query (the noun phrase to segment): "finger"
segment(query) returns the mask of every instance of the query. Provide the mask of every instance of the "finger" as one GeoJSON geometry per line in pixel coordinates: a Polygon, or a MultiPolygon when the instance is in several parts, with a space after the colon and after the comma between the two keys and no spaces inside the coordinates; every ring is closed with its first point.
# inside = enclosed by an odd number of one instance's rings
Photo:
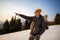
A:
{"type": "Polygon", "coordinates": [[[17,13],[15,12],[15,14],[19,14],[17,13]]]}

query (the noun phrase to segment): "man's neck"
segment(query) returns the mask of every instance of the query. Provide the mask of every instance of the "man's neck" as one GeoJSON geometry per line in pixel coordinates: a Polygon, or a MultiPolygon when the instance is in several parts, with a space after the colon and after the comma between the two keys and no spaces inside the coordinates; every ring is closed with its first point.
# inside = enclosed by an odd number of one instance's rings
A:
{"type": "Polygon", "coordinates": [[[35,16],[38,18],[39,16],[40,15],[35,16]]]}

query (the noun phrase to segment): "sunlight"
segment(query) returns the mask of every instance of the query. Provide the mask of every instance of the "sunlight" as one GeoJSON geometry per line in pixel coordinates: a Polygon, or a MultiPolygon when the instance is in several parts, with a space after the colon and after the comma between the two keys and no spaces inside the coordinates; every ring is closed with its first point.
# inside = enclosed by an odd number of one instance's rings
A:
{"type": "MultiPolygon", "coordinates": [[[[26,15],[30,16],[33,15],[33,11],[32,13],[31,11],[26,9],[22,7],[20,7],[13,5],[7,4],[5,4],[1,7],[2,11],[1,9],[1,14],[3,17],[3,19],[0,18],[0,19],[4,21],[5,20],[7,19],[10,20],[12,16],[15,16],[14,12],[15,14],[15,12],[26,15]]],[[[18,18],[18,17],[17,16],[17,18],[18,18]]]]}

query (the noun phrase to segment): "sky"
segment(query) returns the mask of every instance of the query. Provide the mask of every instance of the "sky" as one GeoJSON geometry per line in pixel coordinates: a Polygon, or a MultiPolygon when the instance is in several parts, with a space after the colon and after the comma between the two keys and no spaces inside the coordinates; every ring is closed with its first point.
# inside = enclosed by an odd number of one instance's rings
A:
{"type": "MultiPolygon", "coordinates": [[[[11,17],[16,15],[14,13],[16,12],[20,14],[23,14],[27,16],[34,16],[34,14],[35,10],[41,8],[39,9],[43,9],[42,10],[41,14],[44,16],[44,15],[48,15],[48,21],[53,21],[55,17],[56,13],[60,13],[60,0],[0,0],[0,21],[5,21],[6,19],[11,20],[11,17]]],[[[21,18],[19,17],[17,16],[17,18],[21,18]]]]}

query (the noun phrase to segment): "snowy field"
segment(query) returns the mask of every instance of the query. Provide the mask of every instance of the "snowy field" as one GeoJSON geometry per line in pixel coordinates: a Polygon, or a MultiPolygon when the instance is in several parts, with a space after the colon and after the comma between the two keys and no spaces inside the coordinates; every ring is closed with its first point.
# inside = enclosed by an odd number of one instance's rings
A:
{"type": "MultiPolygon", "coordinates": [[[[52,25],[54,26],[49,26],[49,29],[44,32],[46,33],[43,33],[42,37],[41,35],[41,40],[60,40],[60,25],[52,25]]],[[[7,34],[1,35],[0,36],[0,40],[28,40],[29,36],[30,30],[24,30],[26,31],[16,32],[7,34]]]]}

